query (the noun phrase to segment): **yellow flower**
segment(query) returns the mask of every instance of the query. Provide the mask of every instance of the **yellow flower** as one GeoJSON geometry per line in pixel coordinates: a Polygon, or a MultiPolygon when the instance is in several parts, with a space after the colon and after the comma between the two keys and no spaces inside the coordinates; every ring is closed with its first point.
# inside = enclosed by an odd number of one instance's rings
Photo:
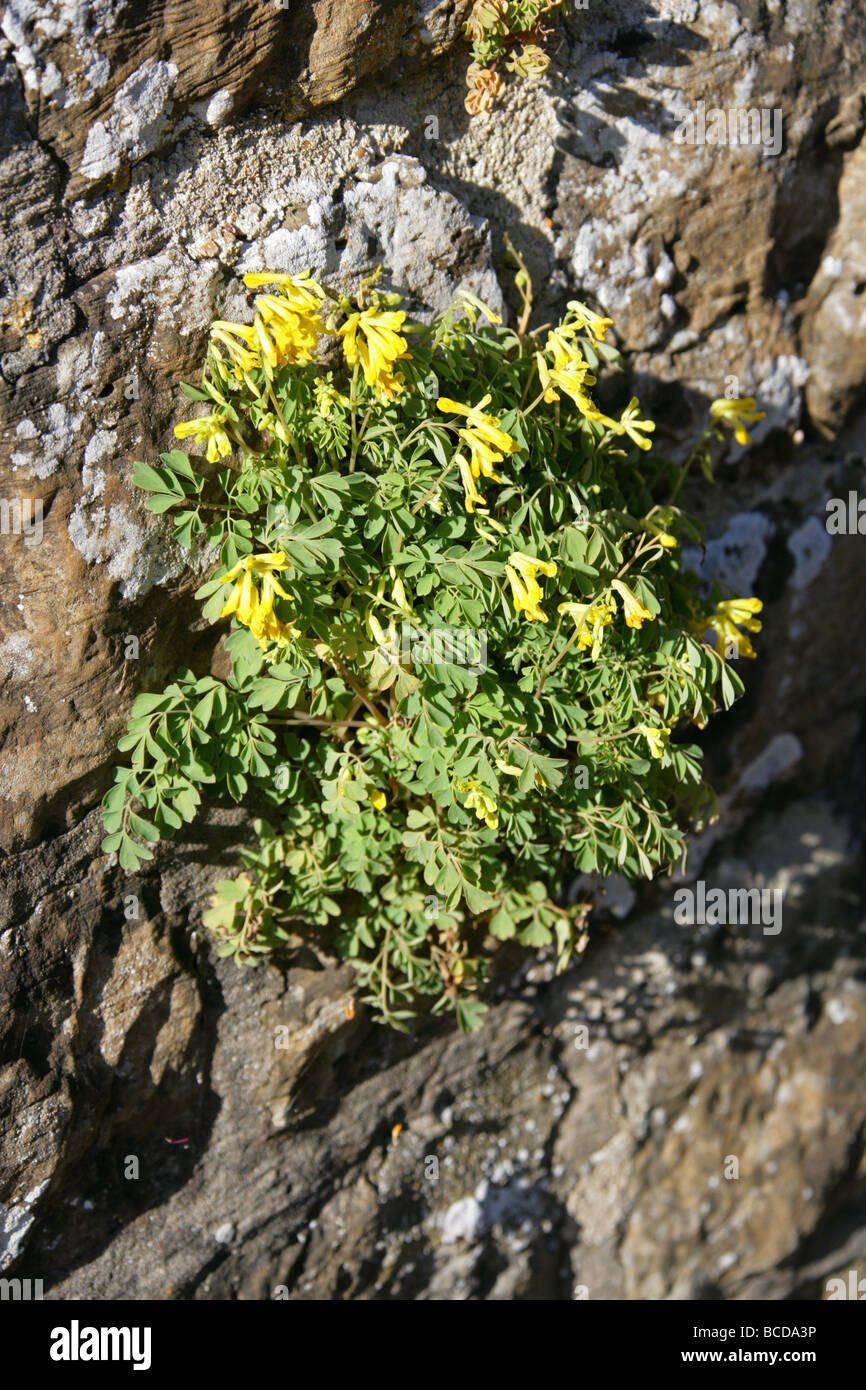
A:
{"type": "MultiPolygon", "coordinates": [[[[573,342],[573,337],[576,331],[576,325],[561,324],[549,332],[545,347],[545,351],[553,356],[554,368],[560,370],[566,367],[574,360],[581,360],[580,348],[573,342]]],[[[583,364],[588,369],[589,364],[583,364]]]]}
{"type": "Polygon", "coordinates": [[[523,612],[528,620],[547,622],[547,618],[540,605],[544,595],[536,577],[539,571],[550,578],[557,574],[556,564],[539,560],[522,552],[514,552],[506,565],[506,574],[511,584],[514,608],[517,613],[523,612]]]}
{"type": "Polygon", "coordinates": [[[753,424],[759,420],[765,418],[766,412],[757,410],[757,403],[754,397],[729,399],[721,398],[713,401],[710,407],[710,417],[712,421],[723,423],[734,430],[736,440],[740,445],[745,446],[751,443],[751,438],[746,428],[746,424],[753,424]]]}
{"type": "Polygon", "coordinates": [[[211,328],[211,337],[226,348],[233,363],[244,372],[256,369],[261,365],[258,352],[254,350],[256,342],[253,326],[226,321],[215,321],[211,328]],[[241,342],[236,342],[239,337],[241,342]]]}
{"type": "Polygon", "coordinates": [[[617,592],[622,602],[627,627],[639,629],[644,621],[652,620],[652,613],[643,604],[626,584],[615,578],[610,586],[617,592]]]}
{"type": "Polygon", "coordinates": [[[584,329],[598,342],[603,341],[608,328],[613,326],[613,320],[599,315],[578,301],[569,301],[567,307],[575,316],[575,327],[579,330],[584,329]]]}
{"type": "Polygon", "coordinates": [[[601,640],[603,629],[612,624],[615,608],[610,600],[602,600],[594,605],[584,604],[570,601],[559,605],[557,611],[562,614],[566,614],[572,618],[578,631],[578,649],[582,651],[593,647],[592,655],[594,660],[597,655],[601,640]]]}
{"type": "Polygon", "coordinates": [[[538,361],[539,376],[544,393],[544,399],[549,403],[558,399],[557,388],[569,396],[586,419],[603,424],[617,433],[623,433],[620,425],[598,409],[587,394],[583,387],[595,384],[597,378],[589,372],[589,366],[580,356],[572,358],[565,366],[549,368],[543,358],[539,354],[538,361]]]}
{"type": "Polygon", "coordinates": [[[643,421],[636,418],[639,412],[638,398],[633,397],[628,406],[623,410],[620,421],[620,427],[618,432],[627,434],[637,446],[643,450],[649,450],[652,446],[652,440],[642,437],[640,432],[651,433],[656,429],[655,423],[649,420],[643,421]]]}
{"type": "Polygon", "coordinates": [[[317,334],[325,330],[318,316],[295,312],[286,300],[274,295],[257,296],[255,302],[258,312],[254,325],[258,341],[266,343],[271,350],[270,361],[273,366],[286,364],[307,363],[315,359],[317,344],[317,334]]]}
{"type": "Polygon", "coordinates": [[[351,366],[360,361],[366,383],[375,388],[380,399],[391,400],[402,388],[402,378],[392,372],[394,361],[409,358],[406,339],[398,333],[407,315],[402,311],[365,310],[351,314],[337,332],[342,338],[346,360],[351,366]]]}
{"type": "Polygon", "coordinates": [[[275,576],[289,567],[290,563],[284,552],[280,550],[244,557],[221,578],[222,584],[235,580],[235,585],[219,616],[236,616],[239,622],[249,627],[262,649],[272,640],[284,645],[288,638],[300,636],[294,625],[281,623],[274,612],[274,600],[275,594],[292,602],[292,596],[285,591],[275,576]],[[254,573],[261,581],[260,587],[253,582],[254,573]]]}
{"type": "Polygon", "coordinates": [[[491,310],[483,301],[468,290],[462,289],[458,291],[458,298],[463,301],[466,312],[466,317],[474,328],[479,314],[483,314],[491,324],[502,325],[502,318],[491,310]]]}
{"type": "Polygon", "coordinates": [[[212,463],[232,452],[232,445],[224,427],[224,416],[217,412],[210,415],[178,424],[174,429],[175,436],[180,439],[195,437],[199,443],[207,442],[207,460],[212,463]]]}
{"type": "MultiPolygon", "coordinates": [[[[220,618],[235,615],[242,624],[249,626],[257,612],[259,601],[258,591],[253,581],[252,573],[248,570],[243,573],[243,578],[238,579],[227,601],[219,613],[220,618]]],[[[237,576],[241,566],[235,566],[220,582],[228,582],[237,576]]]]}
{"type": "Polygon", "coordinates": [[[369,800],[375,810],[380,811],[384,809],[387,804],[387,798],[385,793],[380,790],[376,789],[369,792],[369,800]]]}
{"type": "Polygon", "coordinates": [[[658,543],[665,549],[673,549],[678,545],[678,541],[676,537],[665,531],[659,523],[651,518],[645,518],[642,524],[642,529],[649,534],[653,535],[658,543]]]}
{"type": "Polygon", "coordinates": [[[754,658],[756,654],[749,639],[738,628],[744,628],[751,632],[759,632],[762,628],[762,624],[754,615],[762,610],[763,605],[760,599],[751,597],[724,601],[717,604],[715,613],[706,621],[705,626],[712,627],[716,634],[716,652],[723,657],[733,647],[738,657],[754,658]]]}
{"type": "Polygon", "coordinates": [[[501,481],[492,465],[502,461],[505,454],[513,453],[521,447],[517,441],[501,429],[497,418],[484,412],[491,399],[489,394],[484,396],[477,406],[467,406],[448,398],[440,397],[437,401],[437,406],[441,411],[466,416],[467,426],[458,430],[458,435],[469,446],[472,474],[476,479],[482,474],[494,481],[501,481]]]}
{"type": "Polygon", "coordinates": [[[477,490],[472,472],[468,463],[463,456],[457,455],[456,460],[464,490],[464,500],[466,511],[471,514],[476,505],[484,506],[485,501],[483,495],[477,490]]]}
{"type": "Polygon", "coordinates": [[[297,313],[308,314],[316,314],[322,301],[326,298],[326,292],[311,276],[310,270],[296,275],[275,272],[249,273],[243,276],[245,285],[249,288],[256,288],[267,285],[278,285],[282,291],[289,308],[297,313]]]}
{"type": "Polygon", "coordinates": [[[662,759],[666,747],[665,740],[670,738],[670,729],[643,724],[639,727],[639,731],[646,739],[652,758],[662,759]]]}
{"type": "Polygon", "coordinates": [[[496,830],[498,826],[498,809],[496,803],[492,797],[482,789],[481,784],[475,780],[463,780],[457,784],[457,791],[466,796],[466,809],[474,810],[478,820],[484,820],[488,828],[496,830]]]}
{"type": "Polygon", "coordinates": [[[383,372],[378,379],[376,388],[379,400],[388,403],[392,402],[403,390],[405,386],[405,379],[402,372],[390,373],[383,372]]]}

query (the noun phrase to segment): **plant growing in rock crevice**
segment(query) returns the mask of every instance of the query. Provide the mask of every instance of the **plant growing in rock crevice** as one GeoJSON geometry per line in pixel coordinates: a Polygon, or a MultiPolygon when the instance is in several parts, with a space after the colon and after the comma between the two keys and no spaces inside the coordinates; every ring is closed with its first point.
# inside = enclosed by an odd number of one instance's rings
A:
{"type": "MultiPolygon", "coordinates": [[[[683,858],[688,827],[712,814],[713,796],[700,775],[700,750],[680,737],[743,690],[724,654],[750,654],[759,600],[705,596],[679,560],[681,538],[699,539],[698,524],[670,501],[687,470],[651,453],[652,424],[635,401],[608,417],[590,395],[600,363],[618,364],[606,319],[575,301],[555,327],[514,333],[468,292],[429,325],[412,323],[372,276],[351,300],[302,275],[246,275],[257,294],[253,322],[213,324],[200,386],[181,389],[207,411],[175,429],[202,452],[172,451],[134,469],[151,511],[175,513],[174,536],[185,546],[211,545],[218,567],[199,591],[208,621],[232,626],[224,641],[232,672],[225,680],[181,670],[164,691],[138,695],[120,749],[131,758],[104,799],[105,850],[131,871],[195,815],[203,794],[268,802],[237,878],[220,883],[205,918],[223,953],[248,962],[314,929],[355,965],[365,1002],[397,1028],[430,996],[434,1012],[453,1007],[463,1028],[476,1027],[490,938],[555,949],[559,970],[586,947],[586,905],[566,901],[575,871],[647,876],[683,858]],[[342,362],[323,366],[323,345],[331,341],[342,362]]],[[[755,402],[728,402],[709,429],[740,422],[755,402]]],[[[695,458],[709,467],[704,436],[695,458]]]]}
{"type": "Polygon", "coordinates": [[[486,118],[503,89],[502,71],[527,79],[537,78],[549,68],[550,59],[536,40],[548,38],[552,31],[543,21],[553,10],[566,8],[566,0],[477,0],[464,26],[464,34],[472,41],[472,61],[467,73],[468,92],[464,105],[471,116],[486,118]]]}

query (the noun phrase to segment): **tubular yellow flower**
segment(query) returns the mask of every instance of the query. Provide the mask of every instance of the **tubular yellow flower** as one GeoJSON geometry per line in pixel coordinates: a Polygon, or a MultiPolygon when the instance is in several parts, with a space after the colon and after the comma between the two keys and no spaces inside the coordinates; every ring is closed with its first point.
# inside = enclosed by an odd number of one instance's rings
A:
{"type": "Polygon", "coordinates": [[[271,640],[285,644],[286,638],[300,635],[294,625],[281,623],[274,613],[274,596],[278,595],[292,602],[292,596],[285,591],[275,576],[291,566],[284,552],[280,550],[244,557],[221,578],[222,583],[236,581],[233,590],[220,613],[220,617],[235,615],[240,622],[249,627],[263,650],[271,640]],[[258,588],[252,579],[254,574],[260,578],[262,584],[258,588]]]}
{"type": "MultiPolygon", "coordinates": [[[[558,370],[562,370],[575,360],[582,362],[580,348],[572,341],[576,330],[576,325],[570,325],[563,323],[550,331],[545,346],[545,352],[552,356],[554,368],[558,370]]],[[[588,364],[582,363],[586,367],[588,372],[588,364]]]]}
{"type": "Polygon", "coordinates": [[[551,562],[541,561],[522,552],[514,552],[506,565],[506,574],[511,585],[514,608],[517,613],[523,612],[529,621],[547,622],[547,618],[540,606],[544,596],[536,577],[538,571],[551,578],[557,574],[557,566],[551,562]]]}
{"type": "Polygon", "coordinates": [[[751,443],[751,438],[746,428],[746,424],[753,424],[765,417],[766,413],[758,410],[755,397],[729,399],[721,398],[713,401],[710,407],[710,418],[715,422],[723,423],[734,430],[736,440],[740,445],[745,446],[751,443]]]}
{"type": "Polygon", "coordinates": [[[365,310],[351,314],[337,332],[342,337],[345,357],[350,366],[360,361],[366,383],[375,388],[380,399],[391,400],[402,388],[402,378],[392,372],[394,361],[410,358],[406,340],[399,333],[406,316],[403,311],[365,310]]]}
{"type": "Polygon", "coordinates": [[[180,439],[193,437],[200,443],[207,442],[207,460],[212,463],[232,453],[232,445],[224,427],[225,417],[218,412],[179,424],[174,429],[175,436],[180,439]]]}
{"type": "Polygon", "coordinates": [[[754,658],[756,654],[749,639],[738,628],[744,628],[750,632],[759,632],[762,628],[762,623],[754,615],[762,610],[762,601],[753,597],[722,601],[717,604],[715,613],[706,621],[705,626],[711,627],[716,632],[716,652],[723,657],[732,647],[738,656],[754,658]]]}
{"type": "Polygon", "coordinates": [[[643,724],[637,729],[646,739],[652,757],[658,759],[663,757],[666,746],[665,740],[670,738],[670,729],[643,724]]]}
{"type": "Polygon", "coordinates": [[[513,552],[509,558],[510,564],[519,571],[531,582],[535,580],[536,573],[540,572],[548,577],[554,577],[557,573],[557,567],[555,563],[538,559],[523,552],[513,552]]]}
{"type": "Polygon", "coordinates": [[[467,426],[458,430],[458,435],[469,446],[472,473],[476,479],[482,474],[494,481],[501,482],[492,465],[501,461],[505,455],[517,451],[520,447],[519,443],[502,429],[496,417],[485,413],[484,409],[492,399],[489,394],[484,396],[477,406],[467,406],[450,398],[440,397],[437,401],[437,406],[442,412],[466,416],[467,426]]]}
{"type": "Polygon", "coordinates": [[[676,548],[678,542],[676,537],[664,530],[663,526],[653,518],[649,517],[644,519],[641,524],[644,531],[653,536],[662,547],[666,549],[671,549],[676,548]]]}
{"type": "Polygon", "coordinates": [[[466,316],[474,328],[479,314],[483,314],[491,324],[502,325],[502,318],[493,311],[479,298],[468,290],[460,289],[457,296],[463,303],[466,310],[466,316]]]}
{"type": "Polygon", "coordinates": [[[464,490],[464,500],[466,511],[471,514],[476,505],[484,506],[485,501],[484,497],[477,489],[471,468],[463,456],[457,455],[456,460],[464,490]]]}
{"type": "Polygon", "coordinates": [[[368,798],[371,804],[376,811],[380,811],[384,809],[387,804],[387,798],[385,793],[377,788],[368,792],[368,798]]]}
{"type": "Polygon", "coordinates": [[[578,631],[578,649],[582,651],[593,647],[593,660],[597,655],[603,630],[613,623],[614,605],[608,600],[602,600],[594,605],[584,604],[570,601],[560,604],[557,611],[562,614],[566,614],[572,618],[578,631]]]}
{"type": "Polygon", "coordinates": [[[568,302],[567,307],[574,315],[574,324],[578,331],[582,329],[587,331],[597,342],[603,341],[608,328],[614,326],[613,320],[599,315],[577,300],[568,302]]]}
{"type": "MultiPolygon", "coordinates": [[[[622,428],[618,422],[605,415],[594,404],[584,388],[595,384],[597,378],[590,373],[588,364],[579,356],[573,357],[562,367],[549,368],[540,354],[538,360],[539,375],[544,394],[544,399],[549,403],[558,399],[558,390],[568,395],[586,419],[592,422],[599,422],[616,433],[622,433],[622,428]]],[[[558,346],[554,351],[561,352],[558,346]]]]}
{"type": "Polygon", "coordinates": [[[616,591],[622,601],[626,624],[630,628],[640,629],[644,621],[651,620],[653,615],[643,604],[626,584],[615,578],[611,583],[612,589],[616,591]]]}
{"type": "MultiPolygon", "coordinates": [[[[243,577],[237,580],[229,597],[219,614],[220,618],[235,615],[241,623],[249,626],[258,608],[258,593],[251,574],[248,570],[243,573],[243,577]]],[[[240,566],[235,566],[220,582],[228,582],[239,574],[240,566]]]]}
{"type": "Polygon", "coordinates": [[[225,346],[232,361],[243,372],[251,371],[261,366],[258,354],[254,349],[256,341],[253,326],[227,321],[215,321],[211,328],[211,337],[225,346]],[[236,341],[240,338],[241,342],[236,341]]]}
{"type": "Polygon", "coordinates": [[[485,792],[477,780],[464,780],[457,783],[457,790],[466,797],[466,808],[474,811],[479,820],[483,820],[490,829],[497,829],[499,822],[497,805],[493,798],[485,792]]]}
{"type": "Polygon", "coordinates": [[[627,434],[637,446],[643,450],[649,450],[652,446],[652,440],[643,437],[641,432],[653,433],[656,427],[654,422],[648,420],[644,421],[637,418],[639,411],[639,406],[637,398],[633,397],[629,404],[623,411],[621,416],[619,432],[627,434]]]}
{"type": "Polygon", "coordinates": [[[311,278],[311,271],[306,271],[296,275],[275,272],[249,273],[243,276],[244,284],[249,288],[257,288],[267,285],[275,285],[280,287],[290,310],[304,314],[316,314],[322,301],[326,298],[326,293],[320,284],[311,278]]]}
{"type": "Polygon", "coordinates": [[[268,335],[275,348],[280,365],[286,362],[293,364],[310,362],[315,358],[318,333],[325,330],[318,316],[294,311],[284,299],[274,295],[257,296],[255,302],[258,312],[257,320],[267,325],[268,335]]]}

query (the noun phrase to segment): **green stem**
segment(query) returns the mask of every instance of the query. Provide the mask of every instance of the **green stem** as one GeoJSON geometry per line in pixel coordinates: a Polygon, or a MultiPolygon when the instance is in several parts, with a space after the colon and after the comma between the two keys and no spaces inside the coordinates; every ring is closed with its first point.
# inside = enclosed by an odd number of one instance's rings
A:
{"type": "Polygon", "coordinates": [[[366,430],[375,403],[374,399],[368,408],[357,437],[353,443],[348,471],[350,473],[354,472],[356,465],[358,451],[366,430]]]}
{"type": "Polygon", "coordinates": [[[713,432],[714,428],[711,423],[703,432],[685,461],[681,469],[669,501],[669,505],[673,504],[681,491],[689,471],[707,437],[713,432]]]}

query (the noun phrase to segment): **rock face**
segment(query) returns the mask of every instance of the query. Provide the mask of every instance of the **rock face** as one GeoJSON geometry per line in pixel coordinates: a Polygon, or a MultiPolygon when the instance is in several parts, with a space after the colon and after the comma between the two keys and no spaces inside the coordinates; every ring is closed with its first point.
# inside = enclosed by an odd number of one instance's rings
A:
{"type": "Polygon", "coordinates": [[[866,1264],[862,1077],[866,1037],[861,896],[864,653],[849,627],[862,588],[862,537],[828,535],[824,504],[861,485],[864,437],[866,27],[853,0],[760,4],[617,0],[573,15],[542,83],[511,87],[490,122],[468,126],[462,106],[465,46],[449,54],[467,7],[326,0],[307,6],[213,6],[170,0],[94,5],[10,2],[3,17],[0,248],[3,497],[24,519],[1,534],[2,881],[0,939],[0,1265],[68,1298],[266,1298],[819,1298],[829,1277],[866,1264]],[[495,304],[510,296],[503,233],[508,231],[534,275],[540,323],[572,296],[592,296],[615,318],[642,401],[678,452],[719,394],[756,394],[767,413],[750,454],[732,448],[714,493],[696,484],[692,501],[710,521],[706,571],[764,598],[766,623],[744,701],[704,740],[724,814],[691,854],[690,880],[782,890],[783,929],[677,926],[670,882],[602,902],[584,964],[555,981],[549,963],[502,958],[486,1030],[465,1040],[442,1024],[403,1040],[351,1015],[352,972],[315,958],[243,971],[217,960],[196,930],[201,903],[244,834],[243,815],[217,810],[134,879],[101,858],[97,810],[131,698],[184,663],[207,670],[212,645],[191,595],[198,581],[130,489],[131,462],[167,446],[211,318],[243,314],[245,269],[316,270],[346,284],[381,261],[417,312],[442,307],[461,284],[495,304]],[[732,144],[732,111],[766,110],[757,144],[732,144]],[[725,114],[725,142],[696,142],[714,110],[725,114]]]}

